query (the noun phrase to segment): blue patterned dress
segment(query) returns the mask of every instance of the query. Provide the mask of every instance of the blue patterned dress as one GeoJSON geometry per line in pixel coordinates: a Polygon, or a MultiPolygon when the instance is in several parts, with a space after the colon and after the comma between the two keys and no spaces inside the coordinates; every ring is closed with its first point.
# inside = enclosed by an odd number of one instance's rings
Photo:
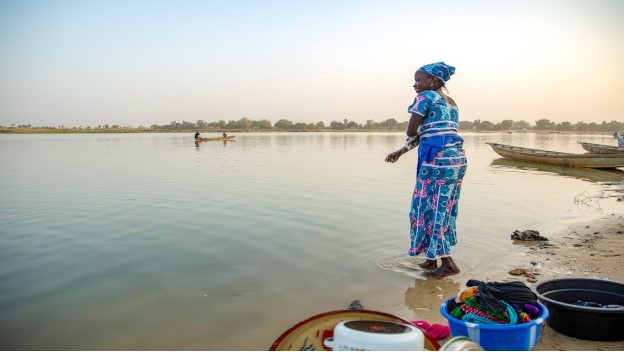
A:
{"type": "Polygon", "coordinates": [[[451,256],[451,247],[457,243],[456,226],[456,220],[458,213],[458,204],[462,182],[467,168],[467,160],[463,146],[463,139],[457,135],[458,127],[458,111],[456,107],[448,105],[444,99],[434,91],[425,91],[418,94],[413,103],[408,109],[408,113],[415,113],[423,116],[423,120],[418,129],[419,138],[417,176],[416,184],[412,199],[412,206],[409,214],[410,222],[410,247],[407,256],[417,256],[422,252],[428,260],[451,256]]]}

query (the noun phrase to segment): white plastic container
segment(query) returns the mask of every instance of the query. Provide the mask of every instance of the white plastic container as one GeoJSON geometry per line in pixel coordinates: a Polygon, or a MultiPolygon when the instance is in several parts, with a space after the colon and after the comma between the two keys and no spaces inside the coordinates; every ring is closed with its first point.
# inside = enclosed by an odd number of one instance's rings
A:
{"type": "Polygon", "coordinates": [[[328,338],[324,340],[324,345],[329,348],[335,351],[353,351],[357,350],[382,351],[424,351],[424,333],[418,328],[411,325],[385,321],[365,320],[351,320],[340,322],[334,327],[333,338],[328,338]]]}

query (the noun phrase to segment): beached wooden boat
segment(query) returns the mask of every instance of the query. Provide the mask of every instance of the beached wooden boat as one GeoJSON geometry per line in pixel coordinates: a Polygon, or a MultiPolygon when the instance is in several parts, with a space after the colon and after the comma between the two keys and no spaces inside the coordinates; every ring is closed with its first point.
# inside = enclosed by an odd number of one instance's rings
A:
{"type": "Polygon", "coordinates": [[[620,147],[609,145],[598,144],[583,142],[578,142],[584,149],[591,153],[604,154],[616,154],[620,153],[624,154],[624,147],[620,147]]]}
{"type": "Polygon", "coordinates": [[[557,165],[574,167],[597,168],[611,168],[624,167],[624,154],[598,154],[594,153],[578,154],[543,150],[513,146],[495,143],[487,143],[492,147],[495,152],[503,157],[511,159],[550,164],[557,165]]]}
{"type": "Polygon", "coordinates": [[[235,138],[235,136],[228,136],[226,137],[205,138],[197,138],[196,137],[195,142],[214,141],[229,141],[235,138]]]}

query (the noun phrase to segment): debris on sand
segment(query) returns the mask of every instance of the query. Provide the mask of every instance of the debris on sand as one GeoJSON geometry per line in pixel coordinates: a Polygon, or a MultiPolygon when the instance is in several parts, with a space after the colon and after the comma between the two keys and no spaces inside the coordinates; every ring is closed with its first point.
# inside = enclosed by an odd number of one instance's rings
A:
{"type": "Polygon", "coordinates": [[[533,271],[522,268],[516,268],[511,270],[508,273],[512,275],[517,276],[522,275],[526,277],[528,282],[533,282],[531,283],[537,282],[537,276],[539,276],[541,272],[537,269],[531,270],[533,271]]]}
{"type": "Polygon", "coordinates": [[[513,240],[530,241],[548,241],[548,238],[545,237],[540,235],[538,231],[534,230],[529,230],[523,231],[515,230],[511,235],[511,239],[513,240]]]}

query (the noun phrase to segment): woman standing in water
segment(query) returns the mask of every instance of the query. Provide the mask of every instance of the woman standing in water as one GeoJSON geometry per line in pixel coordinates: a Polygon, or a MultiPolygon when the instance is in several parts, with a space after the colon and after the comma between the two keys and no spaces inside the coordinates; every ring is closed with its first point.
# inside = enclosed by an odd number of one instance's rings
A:
{"type": "Polygon", "coordinates": [[[424,269],[426,275],[438,278],[457,274],[461,271],[451,257],[451,247],[457,243],[456,226],[456,218],[458,214],[458,204],[462,182],[467,168],[467,161],[463,145],[463,139],[457,134],[459,126],[458,108],[455,102],[441,90],[446,90],[445,84],[455,72],[455,68],[442,62],[421,66],[414,75],[415,82],[413,86],[417,94],[413,104],[409,106],[408,111],[411,115],[406,132],[408,138],[405,146],[387,156],[385,161],[393,163],[404,153],[418,146],[417,177],[410,214],[410,246],[407,256],[416,256],[422,252],[427,259],[418,265],[424,269]],[[440,258],[440,266],[436,260],[440,258]]]}

